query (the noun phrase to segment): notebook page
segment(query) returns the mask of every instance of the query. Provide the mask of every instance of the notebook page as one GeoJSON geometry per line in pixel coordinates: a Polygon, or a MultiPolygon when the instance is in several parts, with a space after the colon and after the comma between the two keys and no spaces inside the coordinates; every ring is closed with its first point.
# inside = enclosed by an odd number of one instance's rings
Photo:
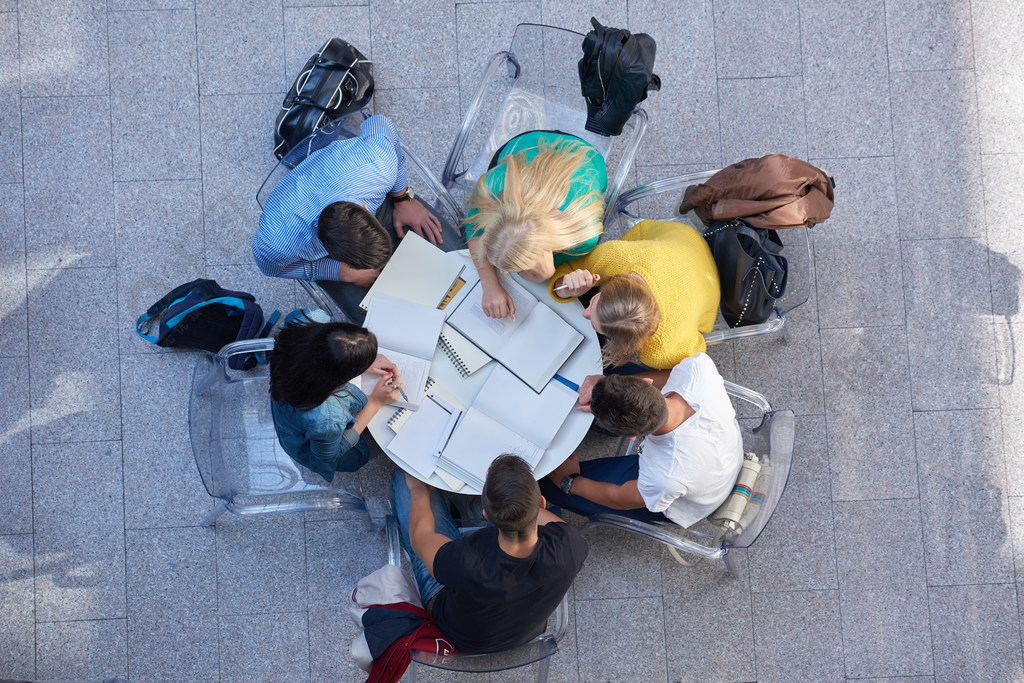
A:
{"type": "Polygon", "coordinates": [[[528,462],[532,468],[538,463],[543,455],[544,449],[510,430],[475,408],[470,408],[457,427],[442,455],[442,459],[449,461],[465,472],[481,482],[486,478],[486,472],[493,459],[499,455],[509,453],[518,455],[528,462]]]}
{"type": "MultiPolygon", "coordinates": [[[[426,391],[426,385],[431,364],[430,356],[426,360],[405,354],[379,345],[378,351],[394,363],[403,388],[409,400],[400,399],[392,404],[397,407],[416,409],[421,405],[426,391]]],[[[382,376],[365,372],[361,376],[361,388],[368,397],[382,376]]]]}
{"type": "Polygon", "coordinates": [[[539,303],[535,297],[518,283],[506,276],[499,276],[503,286],[513,300],[516,310],[516,318],[508,317],[501,319],[489,318],[482,309],[482,285],[477,281],[465,298],[451,315],[448,321],[450,325],[460,331],[482,349],[492,355],[501,349],[505,341],[539,303]]]}
{"type": "Polygon", "coordinates": [[[583,335],[545,305],[536,307],[523,322],[512,336],[508,338],[496,358],[536,391],[541,391],[558,369],[584,340],[583,335]]]}
{"type": "Polygon", "coordinates": [[[422,479],[428,479],[436,468],[440,452],[454,428],[459,412],[452,405],[432,393],[426,397],[419,409],[415,411],[402,428],[389,444],[388,449],[422,479]]]}
{"type": "Polygon", "coordinates": [[[465,267],[459,259],[450,256],[412,231],[408,231],[401,241],[378,278],[371,287],[359,305],[365,312],[376,294],[386,294],[431,308],[437,307],[465,267]]]}
{"type": "Polygon", "coordinates": [[[373,298],[363,325],[377,336],[378,346],[431,361],[444,320],[444,311],[409,302],[389,295],[379,294],[373,298]]]}
{"type": "Polygon", "coordinates": [[[579,395],[558,381],[550,381],[539,394],[502,366],[497,366],[476,397],[474,407],[511,430],[543,449],[547,448],[576,404],[579,395]]]}

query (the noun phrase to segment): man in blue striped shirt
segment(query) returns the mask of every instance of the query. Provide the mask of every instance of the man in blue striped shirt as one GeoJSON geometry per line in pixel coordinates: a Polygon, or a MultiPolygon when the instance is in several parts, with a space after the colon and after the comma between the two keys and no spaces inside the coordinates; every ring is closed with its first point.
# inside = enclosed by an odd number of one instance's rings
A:
{"type": "Polygon", "coordinates": [[[264,275],[318,281],[353,321],[363,320],[357,304],[383,268],[407,227],[448,252],[466,246],[459,231],[447,225],[416,199],[407,184],[404,157],[395,127],[389,119],[378,114],[362,122],[359,137],[335,141],[311,154],[282,179],[267,198],[252,245],[255,262],[264,275]]]}

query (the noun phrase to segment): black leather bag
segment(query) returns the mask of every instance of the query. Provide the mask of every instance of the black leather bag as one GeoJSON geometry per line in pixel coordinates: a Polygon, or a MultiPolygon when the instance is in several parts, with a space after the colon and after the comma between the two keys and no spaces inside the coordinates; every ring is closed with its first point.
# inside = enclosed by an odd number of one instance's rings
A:
{"type": "Polygon", "coordinates": [[[330,121],[365,106],[371,99],[374,89],[372,63],[358,50],[344,40],[332,38],[308,60],[283,101],[275,126],[275,154],[280,160],[294,146],[311,133],[330,121]]]}
{"type": "Polygon", "coordinates": [[[721,309],[723,317],[730,327],[758,324],[769,319],[777,301],[785,295],[788,272],[788,261],[782,254],[783,244],[775,230],[754,228],[741,219],[727,221],[715,221],[704,234],[716,263],[721,287],[721,309]]]}

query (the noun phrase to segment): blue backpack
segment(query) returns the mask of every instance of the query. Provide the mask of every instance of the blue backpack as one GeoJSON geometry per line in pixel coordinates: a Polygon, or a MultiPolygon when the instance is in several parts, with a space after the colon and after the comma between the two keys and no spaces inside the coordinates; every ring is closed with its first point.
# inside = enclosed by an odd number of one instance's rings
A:
{"type": "MultiPolygon", "coordinates": [[[[163,297],[137,319],[136,330],[141,337],[162,347],[178,347],[202,349],[216,353],[226,344],[236,341],[267,336],[280,315],[280,311],[274,311],[265,325],[263,312],[252,294],[222,289],[214,280],[198,279],[176,288],[163,297]]],[[[238,370],[247,370],[266,360],[253,354],[248,356],[236,355],[229,360],[229,367],[238,370]]]]}

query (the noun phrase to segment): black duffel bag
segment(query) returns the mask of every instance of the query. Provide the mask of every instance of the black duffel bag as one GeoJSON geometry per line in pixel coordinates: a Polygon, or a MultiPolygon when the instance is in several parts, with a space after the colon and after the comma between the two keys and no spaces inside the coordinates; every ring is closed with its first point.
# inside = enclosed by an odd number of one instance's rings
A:
{"type": "Polygon", "coordinates": [[[369,104],[374,90],[372,62],[351,44],[339,38],[332,38],[308,60],[284,99],[275,127],[275,156],[280,159],[296,144],[326,123],[369,104]]]}
{"type": "Polygon", "coordinates": [[[727,221],[715,221],[704,234],[717,266],[721,289],[720,308],[724,319],[730,327],[758,324],[769,319],[777,301],[785,295],[788,271],[788,260],[781,255],[783,244],[775,230],[754,228],[740,218],[727,221]]]}

